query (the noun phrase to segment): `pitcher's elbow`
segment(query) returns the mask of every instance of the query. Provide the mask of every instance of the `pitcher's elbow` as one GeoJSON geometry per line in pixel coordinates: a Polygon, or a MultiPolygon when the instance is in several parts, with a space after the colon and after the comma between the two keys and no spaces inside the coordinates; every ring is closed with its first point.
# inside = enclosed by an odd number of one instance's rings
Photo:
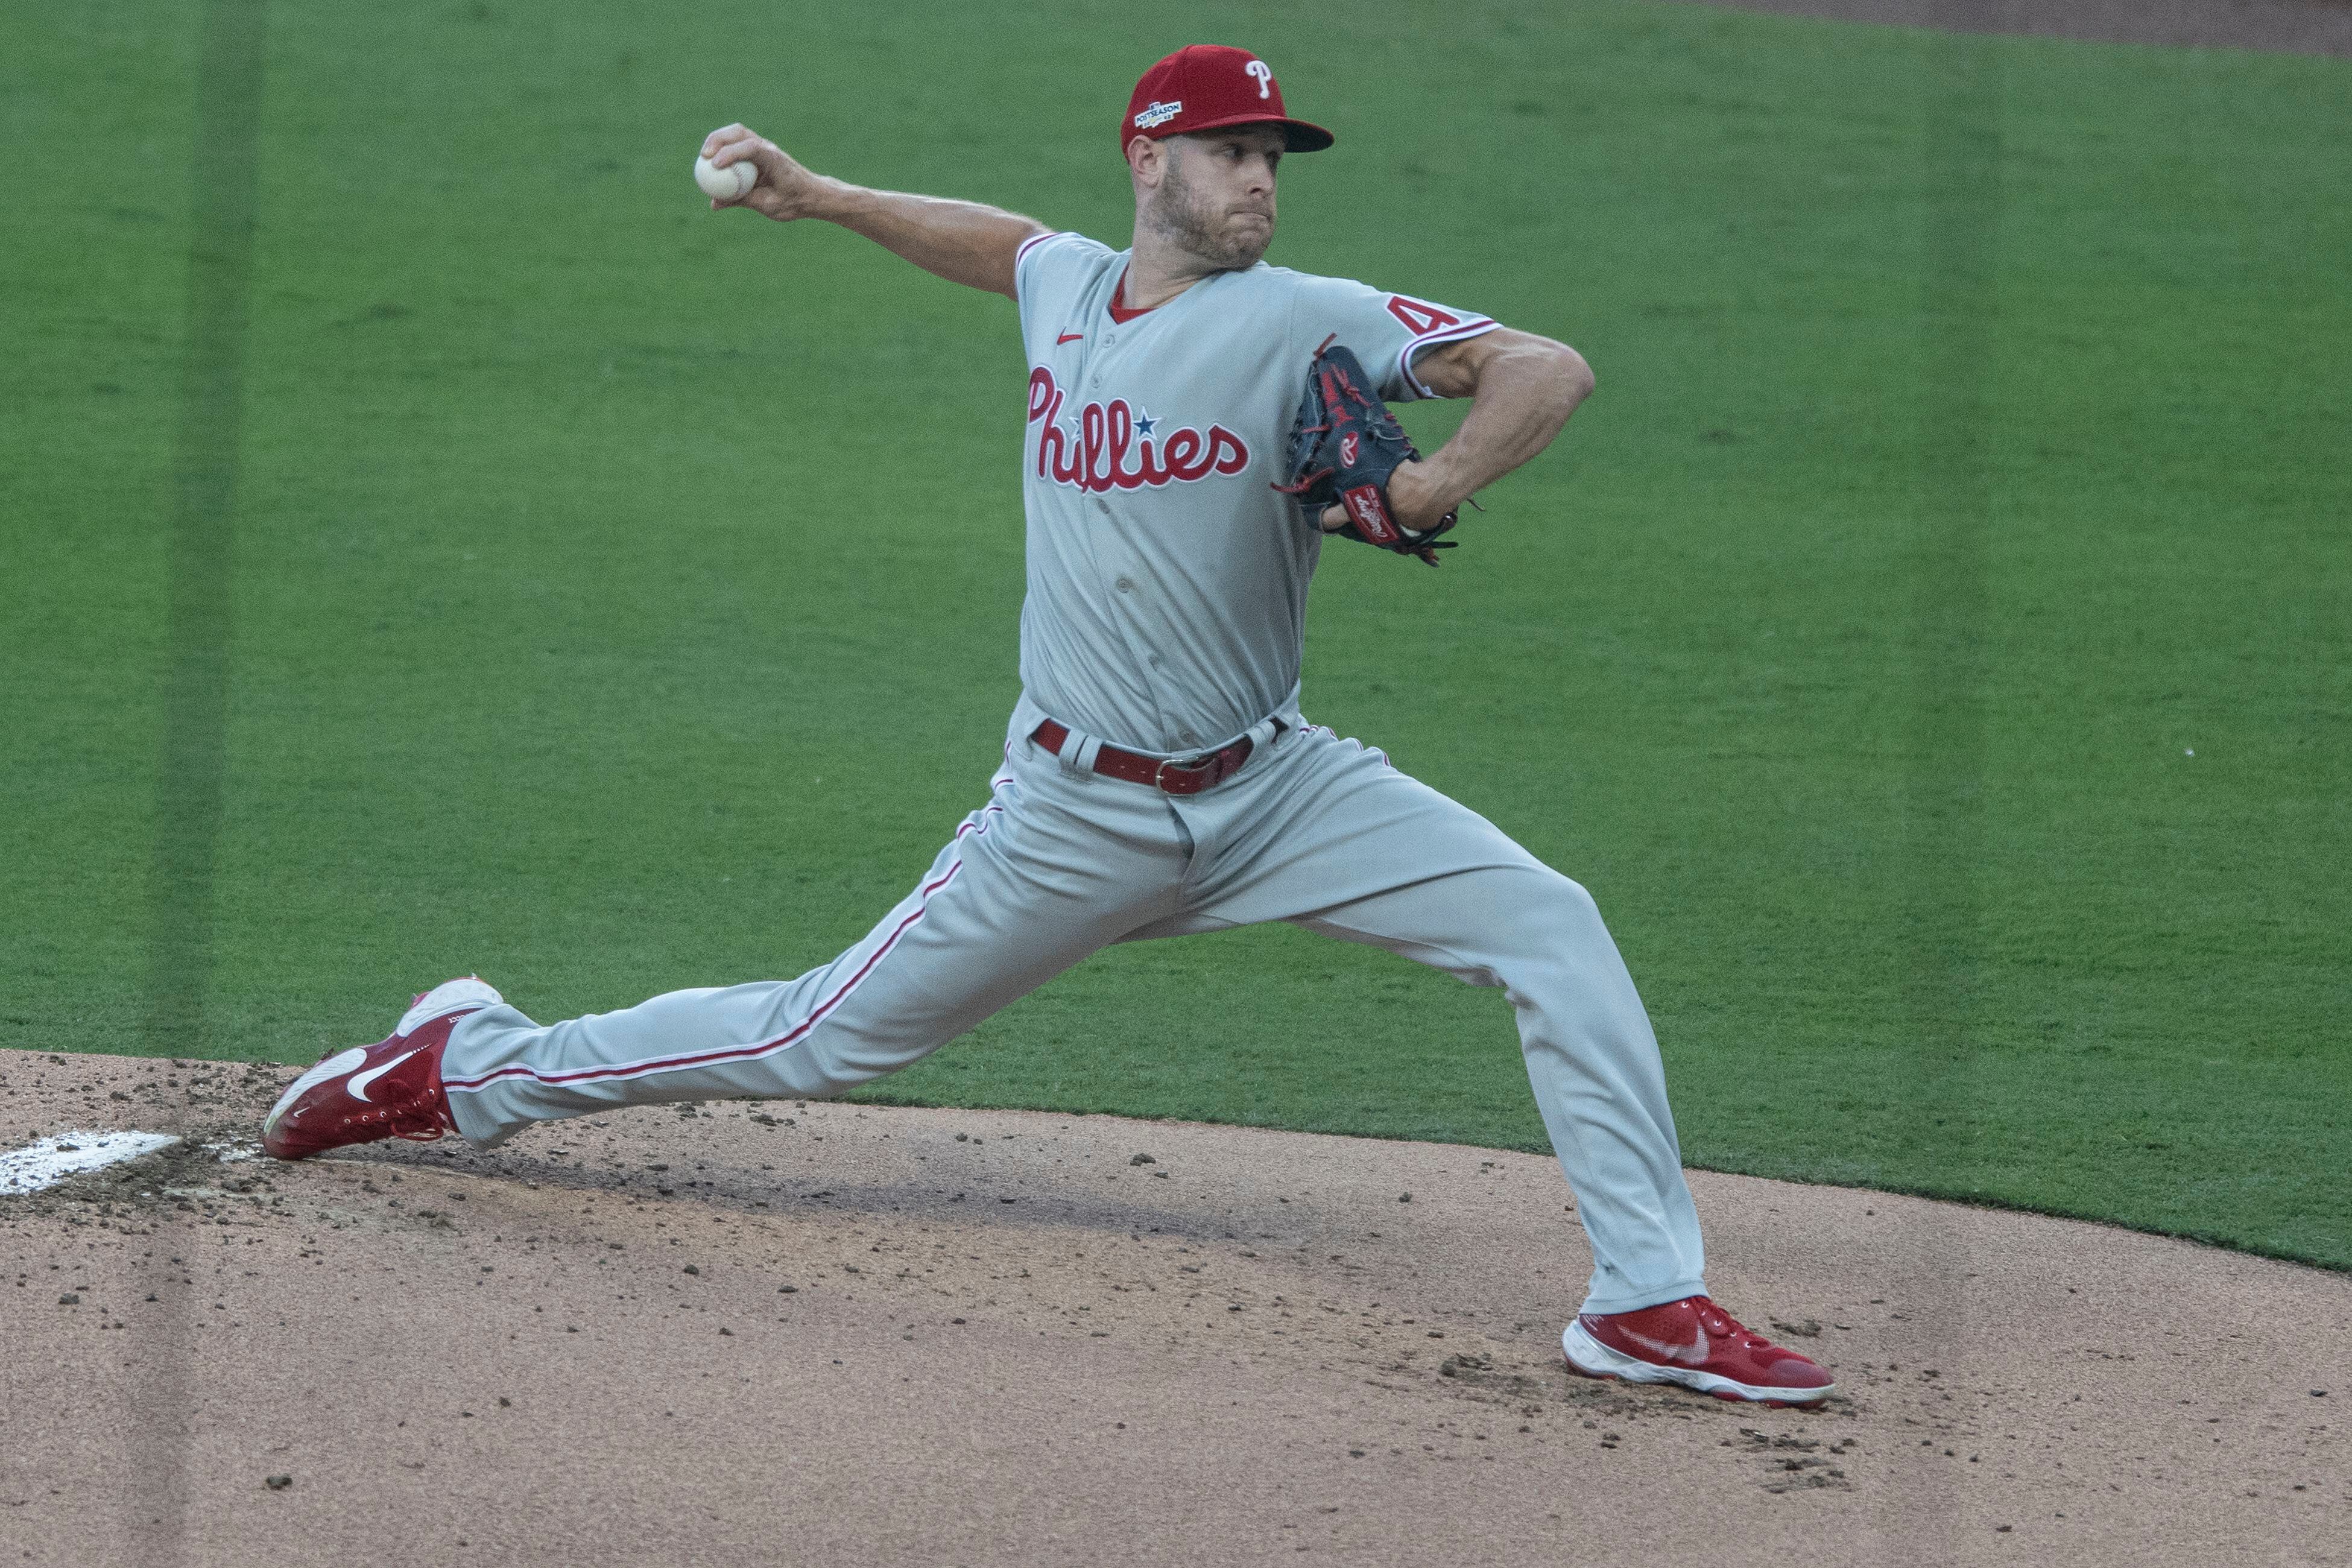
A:
{"type": "Polygon", "coordinates": [[[1559,344],[1559,358],[1564,397],[1571,408],[1591,395],[1597,384],[1597,379],[1588,361],[1574,348],[1559,344]]]}

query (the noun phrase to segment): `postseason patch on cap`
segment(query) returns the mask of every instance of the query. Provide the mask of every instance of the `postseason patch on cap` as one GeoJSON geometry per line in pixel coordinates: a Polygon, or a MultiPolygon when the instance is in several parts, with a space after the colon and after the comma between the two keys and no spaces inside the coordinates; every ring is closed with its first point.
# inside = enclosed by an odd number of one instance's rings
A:
{"type": "Polygon", "coordinates": [[[1139,130],[1149,130],[1164,123],[1181,113],[1183,105],[1181,100],[1173,101],[1154,101],[1134,115],[1133,122],[1139,130]]]}

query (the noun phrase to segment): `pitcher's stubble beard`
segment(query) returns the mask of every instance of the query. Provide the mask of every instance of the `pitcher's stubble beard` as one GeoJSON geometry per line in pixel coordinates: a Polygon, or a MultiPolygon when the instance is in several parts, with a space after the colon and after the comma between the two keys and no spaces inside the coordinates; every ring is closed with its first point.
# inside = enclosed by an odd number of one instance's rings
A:
{"type": "Polygon", "coordinates": [[[1171,144],[1164,177],[1148,210],[1152,228],[1179,249],[1222,269],[1244,269],[1256,264],[1270,245],[1275,226],[1270,217],[1262,227],[1245,225],[1236,231],[1223,227],[1224,212],[1215,210],[1183,171],[1189,153],[1171,144]]]}

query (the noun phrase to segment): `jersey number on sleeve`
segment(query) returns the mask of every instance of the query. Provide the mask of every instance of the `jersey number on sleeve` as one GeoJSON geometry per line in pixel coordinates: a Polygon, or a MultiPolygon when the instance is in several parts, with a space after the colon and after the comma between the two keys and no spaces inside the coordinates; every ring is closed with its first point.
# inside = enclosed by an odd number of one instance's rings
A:
{"type": "Polygon", "coordinates": [[[1415,338],[1461,324],[1461,318],[1437,306],[1400,295],[1389,297],[1385,307],[1415,338]]]}

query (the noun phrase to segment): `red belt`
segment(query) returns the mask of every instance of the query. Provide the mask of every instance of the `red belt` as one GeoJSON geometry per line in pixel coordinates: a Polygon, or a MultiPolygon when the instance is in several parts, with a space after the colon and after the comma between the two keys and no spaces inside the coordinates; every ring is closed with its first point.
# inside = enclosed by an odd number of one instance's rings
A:
{"type": "MultiPolygon", "coordinates": [[[[1154,786],[1171,795],[1185,795],[1199,793],[1233,775],[1242,768],[1254,751],[1255,742],[1245,735],[1217,751],[1183,763],[1148,756],[1102,743],[1092,764],[1094,773],[1131,783],[1154,786]]],[[[1032,733],[1033,740],[1058,757],[1071,732],[1065,725],[1047,718],[1032,733]]]]}

